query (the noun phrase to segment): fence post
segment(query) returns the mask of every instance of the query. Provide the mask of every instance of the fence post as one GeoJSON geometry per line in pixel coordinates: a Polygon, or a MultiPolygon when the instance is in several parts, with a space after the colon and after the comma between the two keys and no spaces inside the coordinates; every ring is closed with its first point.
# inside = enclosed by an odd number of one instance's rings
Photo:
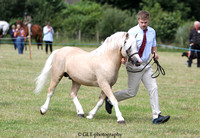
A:
{"type": "Polygon", "coordinates": [[[81,30],[79,30],[78,35],[78,40],[81,41],[81,30]]]}
{"type": "Polygon", "coordinates": [[[28,27],[29,36],[28,37],[29,43],[29,47],[30,59],[32,59],[31,46],[31,41],[30,28],[28,27]]]}
{"type": "Polygon", "coordinates": [[[97,30],[96,34],[96,38],[98,44],[99,42],[99,32],[97,30]]]}
{"type": "Polygon", "coordinates": [[[57,40],[59,36],[59,32],[57,31],[56,31],[56,38],[57,40]]]}

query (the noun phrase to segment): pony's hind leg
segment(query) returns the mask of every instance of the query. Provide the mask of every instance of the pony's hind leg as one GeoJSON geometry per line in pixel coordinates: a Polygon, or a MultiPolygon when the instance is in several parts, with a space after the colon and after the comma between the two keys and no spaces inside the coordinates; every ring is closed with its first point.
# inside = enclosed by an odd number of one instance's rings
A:
{"type": "Polygon", "coordinates": [[[91,119],[93,118],[96,113],[103,104],[104,100],[106,96],[103,91],[102,91],[99,97],[99,100],[95,107],[91,110],[86,118],[91,119]]]}
{"type": "Polygon", "coordinates": [[[74,103],[76,107],[78,117],[84,117],[84,112],[82,107],[77,97],[77,94],[80,87],[80,84],[76,83],[77,82],[72,81],[72,87],[70,93],[71,98],[72,98],[74,103]]]}
{"type": "Polygon", "coordinates": [[[53,96],[55,89],[57,85],[60,81],[62,79],[63,75],[58,75],[57,73],[58,77],[52,76],[51,82],[49,87],[48,90],[47,98],[45,104],[41,106],[40,113],[43,115],[46,113],[49,107],[49,104],[52,96],[53,96]]]}

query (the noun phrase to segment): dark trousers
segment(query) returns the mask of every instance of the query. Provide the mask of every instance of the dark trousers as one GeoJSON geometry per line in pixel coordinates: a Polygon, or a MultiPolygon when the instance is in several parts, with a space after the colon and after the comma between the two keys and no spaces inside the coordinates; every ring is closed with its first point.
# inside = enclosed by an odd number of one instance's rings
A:
{"type": "Polygon", "coordinates": [[[13,38],[12,39],[14,46],[15,51],[17,49],[16,40],[17,39],[13,38]]]}
{"type": "MultiPolygon", "coordinates": [[[[191,52],[191,54],[189,58],[188,65],[189,66],[191,66],[192,62],[193,58],[194,60],[195,55],[195,51],[193,50],[200,50],[200,45],[196,44],[195,44],[191,46],[191,49],[193,49],[191,52]]],[[[197,51],[197,67],[200,67],[200,51],[197,51]]]]}
{"type": "Polygon", "coordinates": [[[48,41],[45,41],[46,47],[46,53],[48,53],[48,46],[49,44],[51,54],[52,52],[52,42],[48,41]]]}

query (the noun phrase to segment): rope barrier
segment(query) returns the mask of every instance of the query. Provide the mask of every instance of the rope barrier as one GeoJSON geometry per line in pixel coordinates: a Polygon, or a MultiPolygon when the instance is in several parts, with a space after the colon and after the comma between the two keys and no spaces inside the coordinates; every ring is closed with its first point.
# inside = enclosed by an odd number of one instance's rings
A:
{"type": "MultiPolygon", "coordinates": [[[[0,40],[9,40],[16,39],[18,38],[0,38],[0,40]]],[[[27,39],[30,37],[28,36],[27,37],[23,37],[27,39]]]]}
{"type": "MultiPolygon", "coordinates": [[[[54,46],[64,46],[68,45],[73,46],[100,46],[100,44],[96,43],[53,43],[54,46]]],[[[0,41],[0,44],[13,44],[13,42],[11,41],[0,41]]],[[[39,43],[33,42],[30,43],[33,44],[37,44],[39,43]]],[[[28,44],[28,42],[25,43],[28,44]]]]}
{"type": "Polygon", "coordinates": [[[176,49],[184,50],[191,51],[200,52],[200,50],[192,49],[188,48],[184,48],[170,45],[158,44],[156,45],[167,48],[176,49]]]}

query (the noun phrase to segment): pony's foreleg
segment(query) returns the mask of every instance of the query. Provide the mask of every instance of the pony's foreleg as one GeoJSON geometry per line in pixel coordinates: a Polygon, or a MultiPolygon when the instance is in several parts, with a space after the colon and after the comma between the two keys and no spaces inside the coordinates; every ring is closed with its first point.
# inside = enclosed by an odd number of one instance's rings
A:
{"type": "Polygon", "coordinates": [[[101,89],[104,91],[105,95],[109,98],[111,102],[114,107],[116,113],[117,121],[119,124],[124,124],[125,122],[124,118],[123,118],[118,106],[118,102],[113,93],[112,92],[111,88],[109,84],[104,82],[105,81],[101,81],[100,85],[99,83],[101,89]],[[103,82],[105,83],[102,83],[103,82]]]}
{"type": "Polygon", "coordinates": [[[84,112],[82,107],[77,97],[77,94],[80,87],[80,84],[76,83],[77,82],[72,81],[72,87],[70,93],[71,98],[72,98],[74,103],[76,107],[78,117],[84,117],[84,112]]]}
{"type": "Polygon", "coordinates": [[[93,118],[96,113],[103,104],[104,100],[106,96],[102,90],[100,97],[99,95],[99,100],[96,106],[91,110],[86,118],[91,119],[93,118]]]}

